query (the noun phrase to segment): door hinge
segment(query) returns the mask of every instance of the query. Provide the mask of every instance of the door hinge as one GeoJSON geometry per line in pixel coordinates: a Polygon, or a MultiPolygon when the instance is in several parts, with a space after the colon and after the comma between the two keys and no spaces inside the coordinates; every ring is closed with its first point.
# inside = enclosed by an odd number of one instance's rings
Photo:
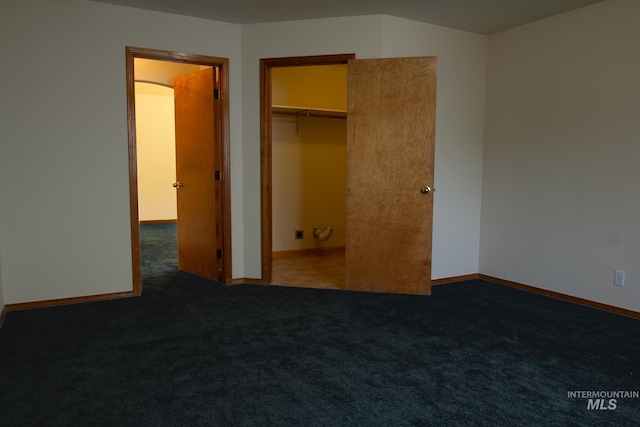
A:
{"type": "Polygon", "coordinates": [[[219,89],[214,89],[213,93],[214,95],[214,99],[218,100],[219,98],[220,100],[220,93],[219,89]]]}
{"type": "Polygon", "coordinates": [[[222,251],[221,249],[217,249],[216,254],[217,259],[222,259],[222,251]]]}
{"type": "Polygon", "coordinates": [[[220,170],[216,170],[214,174],[215,179],[216,181],[220,181],[221,179],[221,172],[220,170]]]}

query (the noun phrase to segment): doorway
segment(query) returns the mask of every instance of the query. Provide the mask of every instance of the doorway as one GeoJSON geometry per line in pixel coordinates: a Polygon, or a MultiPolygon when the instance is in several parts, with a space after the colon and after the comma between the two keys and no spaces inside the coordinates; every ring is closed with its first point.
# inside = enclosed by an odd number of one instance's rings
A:
{"type": "Polygon", "coordinates": [[[344,288],[346,212],[346,154],[347,64],[313,66],[279,67],[272,68],[272,196],[273,200],[272,227],[273,236],[272,243],[272,280],[275,285],[338,289],[344,288]]]}
{"type": "Polygon", "coordinates": [[[331,55],[310,57],[261,59],[261,178],[262,282],[270,285],[273,281],[273,235],[272,128],[273,106],[271,95],[273,68],[348,63],[346,230],[345,289],[363,291],[429,295],[431,291],[431,243],[433,212],[433,192],[435,132],[436,57],[422,57],[355,60],[355,55],[331,55]]]}
{"type": "MultiPolygon", "coordinates": [[[[298,108],[303,101],[291,101],[291,97],[279,97],[282,99],[287,98],[287,105],[277,105],[278,95],[274,100],[274,70],[285,70],[290,72],[294,69],[345,66],[349,60],[356,57],[352,54],[308,57],[263,59],[260,61],[261,83],[261,138],[262,163],[261,168],[262,192],[262,210],[261,214],[262,228],[262,284],[273,284],[274,272],[274,255],[278,260],[280,266],[279,271],[289,271],[286,284],[293,285],[298,284],[303,286],[307,280],[313,280],[315,275],[314,268],[323,264],[312,257],[325,256],[328,249],[331,256],[321,261],[344,266],[344,242],[340,254],[340,247],[326,247],[310,243],[297,245],[297,250],[282,250],[283,232],[288,238],[306,242],[316,242],[312,233],[315,226],[333,226],[322,222],[311,226],[300,215],[294,219],[295,223],[284,221],[291,228],[282,230],[282,221],[274,225],[274,212],[279,206],[274,206],[274,191],[278,195],[286,192],[281,186],[292,178],[299,179],[299,176],[288,177],[282,173],[278,174],[274,183],[274,148],[278,149],[273,140],[275,115],[282,117],[290,116],[289,129],[295,129],[295,135],[291,138],[296,145],[299,141],[301,126],[322,126],[316,120],[344,120],[347,112],[309,110],[298,108]],[[324,249],[324,253],[319,254],[317,249],[324,249]],[[289,256],[280,258],[287,251],[289,256]],[[275,184],[279,185],[278,189],[273,188],[275,184]],[[296,269],[300,270],[295,274],[296,269]]],[[[318,286],[334,287],[335,283],[344,282],[344,278],[339,275],[318,286]]],[[[300,198],[294,198],[288,202],[293,203],[297,209],[301,208],[300,198]]],[[[285,81],[294,75],[290,73],[281,79],[285,81]]],[[[343,173],[346,174],[346,165],[342,165],[343,173]]],[[[284,275],[279,274],[278,278],[282,280],[284,275]]],[[[296,86],[289,88],[295,92],[296,86]]],[[[280,169],[283,165],[276,165],[280,169]]],[[[309,202],[305,206],[312,206],[309,202]]],[[[346,100],[346,91],[343,95],[346,100]]]]}
{"type": "Polygon", "coordinates": [[[225,283],[231,281],[231,240],[229,142],[228,59],[174,52],[126,47],[127,92],[127,108],[129,143],[129,175],[131,238],[134,295],[141,295],[142,289],[140,226],[141,221],[138,167],[138,135],[136,127],[136,61],[149,60],[164,64],[161,79],[167,79],[173,87],[174,76],[182,76],[175,80],[180,86],[180,91],[175,91],[176,158],[175,167],[177,178],[171,190],[178,193],[176,197],[178,224],[178,245],[180,269],[225,283]],[[189,141],[195,141],[195,146],[184,149],[184,128],[191,129],[202,127],[195,137],[187,135],[189,141]],[[188,196],[194,191],[204,196],[195,199],[206,200],[205,206],[194,206],[193,196],[188,196]],[[195,160],[186,158],[180,152],[193,153],[195,149],[195,160]],[[210,182],[210,188],[202,187],[196,180],[210,182]],[[193,242],[191,235],[206,240],[199,242],[193,242]],[[201,117],[200,123],[193,123],[192,117],[201,117]],[[198,80],[206,82],[201,87],[196,84],[198,80]],[[202,158],[210,160],[204,164],[199,163],[202,158]],[[188,190],[180,194],[183,185],[188,190]],[[199,251],[202,246],[207,247],[205,252],[199,251]],[[185,180],[189,183],[181,184],[180,180],[185,180]],[[193,176],[193,171],[198,171],[197,176],[193,176]],[[196,97],[200,105],[194,102],[196,97]],[[190,110],[194,104],[198,106],[190,110]],[[206,230],[213,230],[207,234],[206,230]]]}

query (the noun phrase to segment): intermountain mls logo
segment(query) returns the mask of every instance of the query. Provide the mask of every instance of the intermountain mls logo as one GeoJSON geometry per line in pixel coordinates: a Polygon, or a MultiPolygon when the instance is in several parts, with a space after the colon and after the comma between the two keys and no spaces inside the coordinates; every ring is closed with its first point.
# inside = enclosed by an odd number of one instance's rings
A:
{"type": "Polygon", "coordinates": [[[610,391],[601,390],[597,391],[568,391],[568,398],[573,399],[587,399],[586,408],[588,410],[615,410],[618,406],[618,400],[623,399],[640,399],[640,391],[610,391]]]}

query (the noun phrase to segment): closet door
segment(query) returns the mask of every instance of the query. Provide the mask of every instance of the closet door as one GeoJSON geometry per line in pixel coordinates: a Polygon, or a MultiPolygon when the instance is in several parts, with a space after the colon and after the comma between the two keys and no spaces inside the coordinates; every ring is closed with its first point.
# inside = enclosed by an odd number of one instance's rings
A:
{"type": "Polygon", "coordinates": [[[431,242],[432,236],[436,74],[436,57],[431,57],[358,60],[349,61],[347,145],[347,198],[346,289],[353,290],[429,295],[431,291],[431,242]]]}

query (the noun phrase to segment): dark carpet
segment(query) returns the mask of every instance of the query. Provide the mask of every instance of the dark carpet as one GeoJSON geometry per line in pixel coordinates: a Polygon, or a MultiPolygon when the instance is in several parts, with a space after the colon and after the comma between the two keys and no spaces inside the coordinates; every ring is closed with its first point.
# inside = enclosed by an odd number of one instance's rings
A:
{"type": "Polygon", "coordinates": [[[341,291],[243,285],[226,287],[176,270],[147,277],[142,297],[22,311],[10,311],[0,332],[0,426],[82,425],[103,426],[457,426],[476,425],[499,426],[639,425],[640,398],[619,398],[613,410],[588,409],[588,398],[568,398],[568,391],[640,391],[640,321],[482,281],[470,281],[434,287],[432,297],[358,293],[341,291]]]}
{"type": "Polygon", "coordinates": [[[143,280],[152,278],[167,272],[174,272],[178,270],[178,260],[177,253],[178,249],[177,238],[177,223],[159,223],[157,224],[140,224],[140,231],[141,261],[141,271],[143,280]]]}

